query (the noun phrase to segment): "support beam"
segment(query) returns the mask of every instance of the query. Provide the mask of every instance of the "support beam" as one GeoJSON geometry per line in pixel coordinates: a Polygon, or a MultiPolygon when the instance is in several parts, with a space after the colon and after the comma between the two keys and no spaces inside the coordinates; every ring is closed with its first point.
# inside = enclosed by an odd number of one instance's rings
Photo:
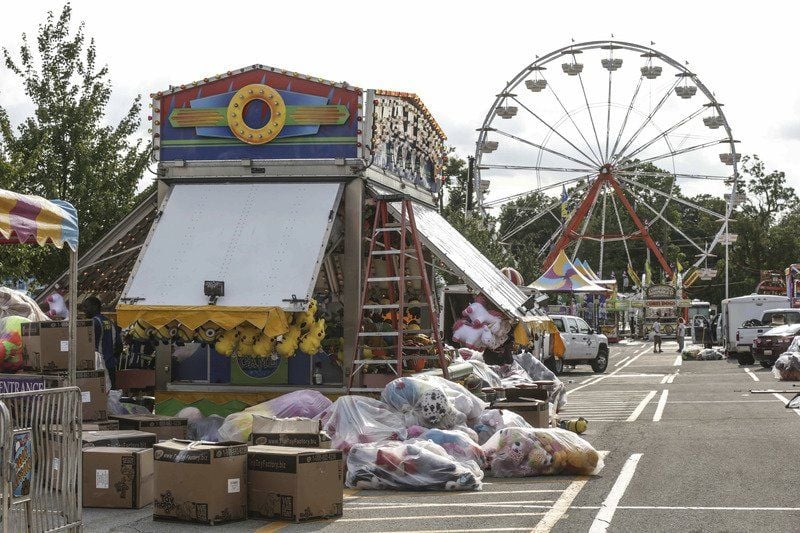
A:
{"type": "Polygon", "coordinates": [[[662,268],[671,279],[674,273],[658,247],[653,240],[646,227],[641,221],[625,195],[619,184],[614,177],[610,177],[608,180],[615,193],[618,197],[641,234],[647,247],[656,257],[662,268]]]}
{"type": "Polygon", "coordinates": [[[604,179],[599,176],[591,186],[586,196],[565,227],[552,249],[544,260],[543,265],[546,269],[550,266],[561,251],[573,240],[573,236],[577,234],[577,230],[580,224],[587,215],[593,204],[604,179]]]}
{"type": "Polygon", "coordinates": [[[353,178],[346,184],[344,194],[344,246],[343,271],[347,273],[342,287],[344,308],[343,307],[344,358],[343,367],[346,377],[351,371],[353,354],[356,354],[357,336],[361,326],[358,322],[360,313],[362,272],[363,247],[362,230],[363,224],[364,182],[359,178],[353,178]]]}

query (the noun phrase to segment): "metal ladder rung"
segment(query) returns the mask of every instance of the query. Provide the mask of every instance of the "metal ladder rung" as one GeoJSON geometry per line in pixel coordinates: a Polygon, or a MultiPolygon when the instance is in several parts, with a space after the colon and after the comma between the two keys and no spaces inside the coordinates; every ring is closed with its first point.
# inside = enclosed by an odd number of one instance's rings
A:
{"type": "Polygon", "coordinates": [[[376,228],[373,233],[377,233],[388,232],[393,231],[400,232],[400,228],[398,227],[384,227],[380,228],[376,228]]]}
{"type": "Polygon", "coordinates": [[[372,310],[377,309],[399,309],[401,305],[397,304],[368,304],[366,305],[362,305],[363,309],[368,309],[372,310]]]}
{"type": "Polygon", "coordinates": [[[420,280],[423,278],[420,276],[392,276],[388,277],[375,277],[367,278],[367,283],[376,282],[394,282],[404,280],[420,280]]]}
{"type": "Polygon", "coordinates": [[[357,359],[353,361],[354,364],[367,365],[396,365],[396,360],[392,359],[381,360],[375,359],[357,359]]]}
{"type": "Polygon", "coordinates": [[[391,249],[387,250],[377,250],[372,252],[372,255],[398,255],[402,252],[401,251],[397,249],[391,249]]]}
{"type": "Polygon", "coordinates": [[[399,334],[396,330],[391,332],[359,332],[358,337],[370,337],[391,336],[398,336],[399,334]]]}

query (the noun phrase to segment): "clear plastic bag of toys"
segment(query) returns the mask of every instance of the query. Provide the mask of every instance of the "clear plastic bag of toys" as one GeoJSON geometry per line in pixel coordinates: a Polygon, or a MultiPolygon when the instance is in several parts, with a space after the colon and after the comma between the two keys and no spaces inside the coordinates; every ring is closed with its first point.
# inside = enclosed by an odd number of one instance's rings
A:
{"type": "Polygon", "coordinates": [[[354,444],[347,457],[347,468],[346,485],[351,488],[385,490],[431,490],[444,491],[481,490],[483,472],[475,461],[459,461],[450,456],[441,446],[429,440],[412,439],[404,442],[392,442],[369,444],[354,444]]]}
{"type": "Polygon", "coordinates": [[[437,376],[417,376],[399,378],[387,384],[380,397],[387,405],[401,413],[407,426],[417,425],[445,429],[451,429],[479,417],[487,405],[461,385],[437,376]]]}
{"type": "Polygon", "coordinates": [[[588,442],[574,433],[561,429],[517,428],[506,428],[498,431],[482,447],[486,456],[488,466],[493,477],[521,477],[564,474],[581,475],[588,475],[599,471],[603,463],[601,456],[588,442]]]}
{"type": "Polygon", "coordinates": [[[356,396],[342,396],[335,401],[321,416],[322,429],[330,436],[332,447],[342,450],[346,453],[356,444],[375,443],[403,440],[407,439],[407,431],[401,415],[391,410],[382,402],[371,398],[356,396]]]}

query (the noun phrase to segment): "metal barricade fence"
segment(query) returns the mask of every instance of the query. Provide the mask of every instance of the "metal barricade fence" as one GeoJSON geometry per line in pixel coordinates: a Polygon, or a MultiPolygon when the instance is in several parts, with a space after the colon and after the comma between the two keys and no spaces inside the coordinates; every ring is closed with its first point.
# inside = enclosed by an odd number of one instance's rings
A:
{"type": "Polygon", "coordinates": [[[0,394],[0,505],[0,529],[3,533],[59,531],[80,531],[82,522],[81,495],[81,439],[82,417],[81,391],[76,386],[52,389],[0,394]]]}

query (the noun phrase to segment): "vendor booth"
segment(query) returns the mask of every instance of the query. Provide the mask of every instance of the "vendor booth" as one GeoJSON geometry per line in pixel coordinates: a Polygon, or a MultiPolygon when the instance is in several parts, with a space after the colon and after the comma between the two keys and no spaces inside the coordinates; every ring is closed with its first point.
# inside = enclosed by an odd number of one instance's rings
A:
{"type": "MultiPolygon", "coordinates": [[[[393,306],[387,290],[377,290],[364,301],[365,271],[375,210],[380,202],[388,201],[390,216],[399,221],[402,201],[410,200],[422,249],[421,267],[409,261],[404,271],[389,277],[389,253],[374,260],[372,279],[388,284],[402,277],[409,308],[426,295],[420,277],[431,281],[434,295],[444,273],[457,277],[526,335],[549,329],[552,324],[531,302],[531,298],[506,278],[436,211],[440,192],[445,136],[421,100],[415,94],[357,88],[257,64],[151,95],[153,144],[159,170],[157,192],[92,249],[93,260],[82,265],[81,294],[99,293],[105,304],[116,299],[116,318],[134,342],[154,348],[157,411],[171,415],[190,404],[207,413],[226,414],[295,388],[314,388],[328,395],[345,394],[351,370],[359,382],[368,374],[386,372],[377,365],[353,365],[366,358],[359,340],[364,333],[362,312],[393,306]],[[102,284],[111,276],[117,284],[102,284]]],[[[421,308],[407,316],[421,331],[440,328],[436,314],[421,308]]],[[[371,356],[386,357],[387,345],[370,347],[371,356]]],[[[453,332],[443,331],[443,340],[450,343],[453,332]]]]}

